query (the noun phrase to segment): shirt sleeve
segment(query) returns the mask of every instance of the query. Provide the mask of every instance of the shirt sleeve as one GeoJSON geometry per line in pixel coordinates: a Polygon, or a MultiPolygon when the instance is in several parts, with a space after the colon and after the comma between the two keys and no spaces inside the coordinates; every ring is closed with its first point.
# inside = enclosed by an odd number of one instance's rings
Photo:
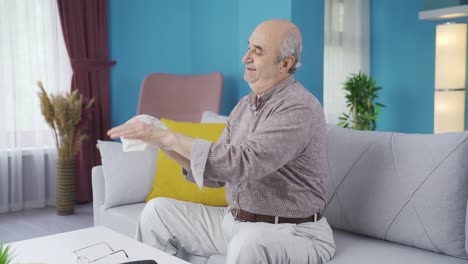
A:
{"type": "MultiPolygon", "coordinates": [[[[214,144],[210,141],[202,139],[195,139],[193,143],[190,164],[190,172],[183,169],[183,173],[186,180],[196,183],[198,187],[202,190],[204,186],[216,188],[224,187],[225,183],[214,180],[206,179],[204,177],[206,164],[211,147],[214,144]]],[[[217,142],[229,142],[229,121],[217,142]]]]}
{"type": "Polygon", "coordinates": [[[239,144],[228,144],[225,142],[218,142],[210,145],[205,142],[197,142],[196,145],[208,152],[207,158],[198,157],[197,166],[203,164],[204,166],[204,171],[198,170],[199,175],[195,175],[195,179],[200,178],[213,181],[222,182],[244,182],[252,180],[257,180],[277,170],[299,155],[309,144],[315,132],[313,122],[318,119],[313,116],[321,113],[314,113],[312,109],[306,105],[300,105],[298,104],[285,107],[281,109],[277,109],[258,126],[256,131],[246,137],[246,139],[239,144]]]}
{"type": "Polygon", "coordinates": [[[225,186],[225,184],[224,182],[214,181],[207,179],[202,179],[203,184],[200,188],[200,185],[197,183],[191,170],[189,171],[183,169],[183,173],[184,177],[186,180],[191,182],[197,184],[197,185],[201,191],[202,191],[204,186],[212,188],[220,188],[225,186]]]}

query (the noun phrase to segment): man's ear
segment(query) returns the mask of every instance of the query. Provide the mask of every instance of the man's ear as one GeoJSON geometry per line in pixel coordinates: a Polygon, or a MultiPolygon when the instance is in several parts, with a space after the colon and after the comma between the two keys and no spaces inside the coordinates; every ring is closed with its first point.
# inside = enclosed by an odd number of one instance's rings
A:
{"type": "Polygon", "coordinates": [[[280,70],[285,72],[289,72],[293,65],[295,61],[295,58],[292,56],[287,56],[281,63],[280,70]]]}

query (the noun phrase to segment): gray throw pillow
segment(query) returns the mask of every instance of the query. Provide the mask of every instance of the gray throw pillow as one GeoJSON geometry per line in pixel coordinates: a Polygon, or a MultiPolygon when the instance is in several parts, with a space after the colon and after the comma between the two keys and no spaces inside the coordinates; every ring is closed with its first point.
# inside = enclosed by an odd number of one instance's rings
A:
{"type": "Polygon", "coordinates": [[[105,195],[104,208],[109,208],[121,205],[144,202],[146,197],[151,190],[156,168],[156,162],[157,150],[151,150],[127,152],[123,152],[121,143],[109,141],[102,141],[98,140],[98,148],[100,151],[102,163],[103,173],[105,180],[105,195]]]}
{"type": "Polygon", "coordinates": [[[364,131],[358,131],[332,126],[327,126],[328,177],[325,185],[327,205],[324,214],[332,227],[364,235],[433,251],[461,258],[467,258],[466,241],[466,230],[468,186],[468,132],[439,134],[410,134],[364,131]]]}

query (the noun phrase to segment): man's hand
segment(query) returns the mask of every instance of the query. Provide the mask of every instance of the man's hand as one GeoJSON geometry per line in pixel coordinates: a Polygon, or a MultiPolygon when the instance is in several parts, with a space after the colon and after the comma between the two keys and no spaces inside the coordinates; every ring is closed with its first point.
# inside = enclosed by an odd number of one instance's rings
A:
{"type": "Polygon", "coordinates": [[[169,146],[172,133],[168,130],[157,128],[152,125],[138,120],[134,118],[128,122],[119,126],[113,128],[107,132],[107,135],[113,139],[121,137],[127,139],[136,139],[140,140],[157,145],[161,147],[169,146]]]}
{"type": "Polygon", "coordinates": [[[129,122],[111,129],[106,134],[113,139],[121,137],[128,139],[138,139],[158,146],[164,149],[168,150],[169,148],[188,161],[181,161],[179,157],[175,159],[185,168],[187,163],[191,158],[192,147],[194,138],[178,133],[158,128],[133,118],[129,122]]]}

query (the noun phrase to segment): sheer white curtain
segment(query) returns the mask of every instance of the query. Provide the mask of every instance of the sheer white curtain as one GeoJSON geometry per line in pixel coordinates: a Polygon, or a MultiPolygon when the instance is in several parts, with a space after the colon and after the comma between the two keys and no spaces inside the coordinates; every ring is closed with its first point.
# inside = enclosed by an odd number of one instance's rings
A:
{"type": "Polygon", "coordinates": [[[341,113],[348,112],[345,101],[345,95],[342,88],[347,77],[352,73],[357,73],[360,71],[369,75],[370,65],[369,58],[370,51],[369,0],[325,0],[325,16],[324,27],[325,32],[324,41],[324,110],[327,123],[336,124],[341,113]]]}
{"type": "Polygon", "coordinates": [[[36,82],[41,79],[48,92],[69,91],[72,72],[62,33],[56,0],[0,0],[0,156],[0,212],[12,211],[55,204],[55,168],[56,152],[51,130],[46,124],[40,112],[40,104],[38,99],[36,82]]]}

